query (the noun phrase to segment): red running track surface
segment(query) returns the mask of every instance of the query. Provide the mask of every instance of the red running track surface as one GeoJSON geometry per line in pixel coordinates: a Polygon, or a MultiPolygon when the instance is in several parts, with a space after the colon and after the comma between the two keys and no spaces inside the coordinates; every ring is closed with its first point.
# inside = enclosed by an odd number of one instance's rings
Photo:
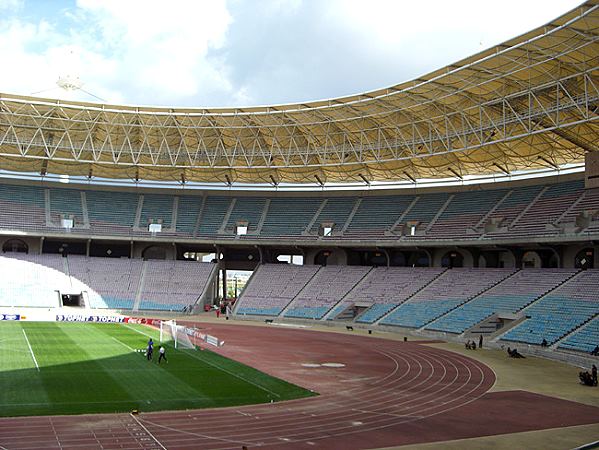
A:
{"type": "Polygon", "coordinates": [[[599,408],[520,391],[487,394],[496,379],[492,370],[483,364],[461,355],[413,342],[401,342],[354,335],[269,327],[210,324],[204,330],[226,341],[219,353],[320,393],[318,397],[271,404],[215,409],[149,413],[136,416],[124,414],[0,419],[0,449],[97,449],[239,449],[243,447],[267,449],[363,449],[447,440],[592,423],[599,423],[599,408]],[[344,367],[325,367],[322,363],[340,363],[344,367]]]}

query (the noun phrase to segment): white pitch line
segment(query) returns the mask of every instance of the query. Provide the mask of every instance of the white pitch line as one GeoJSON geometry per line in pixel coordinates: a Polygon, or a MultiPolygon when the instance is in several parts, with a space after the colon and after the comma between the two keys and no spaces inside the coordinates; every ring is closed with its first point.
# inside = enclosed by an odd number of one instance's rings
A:
{"type": "Polygon", "coordinates": [[[187,355],[205,363],[214,367],[222,371],[247,383],[251,384],[260,389],[268,393],[280,398],[280,394],[276,393],[265,387],[259,384],[247,379],[224,368],[205,359],[195,355],[191,353],[185,353],[187,355]]]}
{"type": "MultiPolygon", "coordinates": [[[[262,390],[268,393],[280,398],[280,394],[272,391],[267,388],[256,383],[250,380],[244,378],[219,366],[219,365],[212,363],[191,353],[184,353],[194,358],[212,366],[233,376],[243,381],[253,385],[262,390]]],[[[130,329],[141,334],[151,337],[151,336],[127,325],[124,325],[125,327],[130,329]]],[[[182,351],[181,349],[177,349],[175,350],[182,351]]]]}
{"type": "Polygon", "coordinates": [[[134,328],[126,324],[123,324],[123,326],[127,328],[140,334],[144,335],[148,337],[154,337],[150,335],[134,328]]]}
{"type": "Polygon", "coordinates": [[[130,350],[130,351],[135,352],[135,349],[134,349],[128,345],[119,340],[112,336],[110,336],[114,341],[124,346],[130,350]]]}
{"type": "Polygon", "coordinates": [[[139,426],[156,442],[163,450],[167,450],[165,446],[145,427],[137,418],[134,414],[130,414],[130,415],[139,426]]]}
{"type": "Polygon", "coordinates": [[[39,372],[40,370],[40,369],[37,361],[31,346],[24,328],[22,331],[26,340],[31,355],[36,367],[39,372]]]}

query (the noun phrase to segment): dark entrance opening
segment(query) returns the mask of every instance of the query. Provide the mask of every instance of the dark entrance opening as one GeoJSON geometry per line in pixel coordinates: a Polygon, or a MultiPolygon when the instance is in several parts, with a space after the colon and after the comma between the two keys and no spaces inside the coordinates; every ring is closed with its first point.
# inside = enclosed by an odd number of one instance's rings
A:
{"type": "Polygon", "coordinates": [[[62,304],[63,306],[72,307],[82,307],[84,306],[82,302],[82,295],[80,294],[61,294],[62,304]]]}

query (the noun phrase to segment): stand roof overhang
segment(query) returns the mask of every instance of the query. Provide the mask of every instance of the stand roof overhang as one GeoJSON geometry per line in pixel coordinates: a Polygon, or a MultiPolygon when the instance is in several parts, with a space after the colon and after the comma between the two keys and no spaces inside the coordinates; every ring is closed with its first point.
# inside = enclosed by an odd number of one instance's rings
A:
{"type": "Polygon", "coordinates": [[[0,94],[0,170],[137,180],[242,183],[311,183],[397,181],[430,178],[455,178],[560,167],[567,164],[583,164],[585,152],[599,151],[599,0],[590,0],[546,25],[504,43],[419,78],[387,88],[341,98],[293,104],[237,108],[155,108],[75,102],[0,94]]]}

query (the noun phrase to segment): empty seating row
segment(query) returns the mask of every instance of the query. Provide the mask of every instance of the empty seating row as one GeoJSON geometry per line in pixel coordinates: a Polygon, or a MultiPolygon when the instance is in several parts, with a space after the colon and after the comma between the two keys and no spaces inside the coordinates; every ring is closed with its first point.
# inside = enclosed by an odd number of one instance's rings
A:
{"type": "Polygon", "coordinates": [[[317,319],[321,318],[357,284],[368,272],[372,268],[363,266],[326,266],[320,268],[315,275],[298,294],[294,299],[289,308],[284,313],[284,317],[317,319]]]}
{"type": "Polygon", "coordinates": [[[380,324],[416,328],[424,326],[450,310],[485,291],[512,274],[514,271],[510,269],[450,269],[444,273],[406,302],[402,304],[381,320],[380,324]]]}
{"type": "Polygon", "coordinates": [[[58,255],[33,255],[17,254],[18,257],[0,256],[0,306],[22,306],[52,308],[60,306],[60,297],[56,291],[70,288],[69,278],[65,273],[62,258],[58,255]]]}
{"type": "Polygon", "coordinates": [[[236,308],[236,313],[242,315],[277,316],[293,300],[316,273],[321,266],[307,265],[303,266],[282,264],[265,264],[259,266],[252,276],[251,282],[247,284],[240,298],[239,303],[236,308]]]}
{"type": "Polygon", "coordinates": [[[73,255],[66,257],[52,254],[42,255],[13,253],[0,256],[0,306],[23,306],[56,307],[61,306],[60,294],[82,295],[85,306],[90,308],[133,309],[138,298],[140,302],[139,309],[178,310],[193,304],[206,289],[214,268],[214,264],[182,261],[148,261],[144,264],[142,260],[122,258],[101,258],[73,255]]]}
{"type": "Polygon", "coordinates": [[[413,268],[392,267],[388,268],[374,268],[365,278],[346,298],[344,303],[367,302],[373,303],[356,321],[362,323],[373,323],[393,308],[404,301],[429,283],[446,269],[438,268],[413,268]]]}
{"type": "Polygon", "coordinates": [[[502,339],[508,341],[517,341],[532,344],[540,344],[544,339],[551,344],[585,323],[595,315],[599,313],[599,270],[587,270],[581,272],[553,291],[548,295],[535,302],[524,310],[528,318],[523,322],[503,335],[502,339]]]}
{"type": "MultiPolygon", "coordinates": [[[[301,266],[282,264],[260,265],[247,285],[235,314],[292,318],[333,320],[355,306],[366,308],[354,321],[358,323],[372,323],[454,333],[461,333],[496,313],[512,313],[523,311],[529,318],[505,334],[501,339],[538,344],[545,338],[551,344],[599,314],[599,270],[553,269],[481,269],[373,268],[355,266],[301,266]]],[[[560,347],[588,352],[599,344],[599,317],[560,343],[560,347]]]]}
{"type": "Polygon", "coordinates": [[[209,263],[201,263],[185,261],[173,261],[151,260],[146,262],[145,273],[140,294],[140,300],[139,309],[146,310],[160,310],[177,311],[194,304],[205,290],[215,266],[209,263]]]}
{"type": "Polygon", "coordinates": [[[366,193],[362,196],[252,196],[201,195],[134,192],[124,190],[91,188],[81,189],[0,184],[0,229],[20,231],[44,230],[61,231],[61,217],[74,218],[73,232],[104,235],[145,235],[149,223],[162,223],[164,232],[182,236],[235,236],[235,224],[243,222],[248,224],[248,237],[269,238],[281,237],[314,238],[323,222],[333,224],[333,237],[352,239],[398,239],[401,233],[403,240],[444,239],[471,239],[588,232],[599,232],[599,190],[585,190],[581,179],[550,184],[456,192],[378,194],[366,193]],[[491,222],[497,226],[486,229],[486,224],[491,222]],[[561,223],[571,225],[560,228],[561,223]]]}
{"type": "Polygon", "coordinates": [[[502,312],[515,313],[562,283],[577,272],[576,270],[560,269],[523,269],[484,293],[444,316],[431,325],[430,329],[455,333],[461,333],[495,313],[502,312]]]}
{"type": "Polygon", "coordinates": [[[592,352],[599,343],[599,317],[596,317],[580,329],[560,342],[558,346],[565,349],[581,351],[587,353],[592,352]]]}

